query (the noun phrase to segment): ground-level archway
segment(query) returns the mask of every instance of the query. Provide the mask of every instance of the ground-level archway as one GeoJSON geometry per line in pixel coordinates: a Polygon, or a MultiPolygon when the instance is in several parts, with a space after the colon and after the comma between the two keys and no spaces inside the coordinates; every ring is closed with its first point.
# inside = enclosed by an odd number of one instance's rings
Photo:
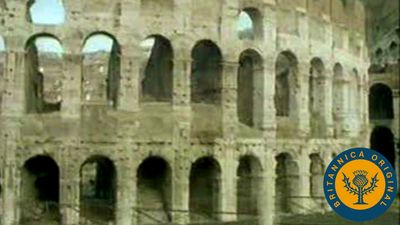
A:
{"type": "Polygon", "coordinates": [[[171,171],[170,166],[163,158],[157,157],[149,157],[141,163],[138,169],[137,176],[137,204],[139,212],[138,217],[138,224],[154,224],[155,221],[162,221],[169,224],[172,221],[171,206],[172,189],[171,182],[171,171]]]}
{"type": "Polygon", "coordinates": [[[221,169],[219,164],[214,158],[210,157],[204,157],[197,160],[192,166],[190,174],[190,188],[189,197],[190,219],[193,222],[216,220],[219,218],[218,213],[220,206],[220,181],[221,169]]]}
{"type": "Polygon", "coordinates": [[[116,171],[114,163],[109,158],[102,156],[93,156],[86,160],[81,167],[80,174],[80,212],[81,218],[96,221],[105,221],[109,222],[114,221],[115,217],[116,189],[116,171]]]}
{"type": "Polygon", "coordinates": [[[294,212],[293,208],[296,208],[295,202],[293,200],[297,197],[296,194],[299,187],[299,168],[297,163],[290,154],[286,153],[282,153],[275,157],[277,162],[276,168],[275,197],[275,206],[276,212],[281,213],[290,213],[294,212]]]}
{"type": "Polygon", "coordinates": [[[50,157],[46,155],[39,155],[31,158],[26,161],[22,169],[21,180],[21,203],[20,207],[21,211],[21,224],[25,221],[36,220],[41,222],[50,220],[54,220],[58,221],[60,219],[59,208],[59,168],[56,162],[50,157]]]}
{"type": "Polygon", "coordinates": [[[260,161],[256,157],[247,155],[240,158],[239,162],[239,166],[237,170],[237,205],[238,221],[257,221],[258,216],[260,210],[262,210],[259,206],[259,202],[261,191],[260,193],[261,183],[261,173],[262,169],[260,161]]]}
{"type": "Polygon", "coordinates": [[[395,147],[394,136],[392,132],[389,128],[379,126],[374,128],[371,134],[370,141],[371,148],[379,152],[386,157],[393,166],[394,168],[395,164],[395,147]]]}

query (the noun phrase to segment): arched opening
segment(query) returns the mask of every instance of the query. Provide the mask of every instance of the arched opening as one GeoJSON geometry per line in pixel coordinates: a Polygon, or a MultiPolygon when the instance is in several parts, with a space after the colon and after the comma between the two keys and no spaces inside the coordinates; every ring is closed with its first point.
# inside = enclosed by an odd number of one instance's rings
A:
{"type": "Polygon", "coordinates": [[[254,8],[245,8],[240,12],[237,25],[237,30],[239,39],[243,40],[247,39],[248,40],[261,39],[263,36],[263,26],[262,19],[263,21],[262,15],[258,9],[254,8]]]}
{"type": "Polygon", "coordinates": [[[389,47],[390,55],[393,61],[398,60],[400,56],[399,53],[399,48],[397,43],[393,41],[393,43],[392,41],[389,47]]]}
{"type": "Polygon", "coordinates": [[[204,157],[199,159],[194,163],[192,165],[190,175],[190,189],[189,198],[190,218],[191,222],[198,222],[203,221],[218,220],[219,216],[217,213],[220,207],[220,181],[221,169],[217,161],[210,157],[204,157]]]}
{"type": "Polygon", "coordinates": [[[146,55],[141,80],[141,102],[162,101],[171,101],[172,97],[173,81],[173,50],[169,40],[161,36],[155,35],[157,36],[151,36],[142,42],[141,45],[146,55]]]}
{"type": "Polygon", "coordinates": [[[371,120],[388,119],[393,119],[394,117],[393,101],[393,97],[391,88],[384,84],[378,83],[379,84],[374,84],[369,90],[369,111],[370,115],[369,115],[371,120]]]}
{"type": "Polygon", "coordinates": [[[296,162],[292,157],[292,156],[286,153],[281,153],[276,158],[277,163],[276,167],[276,171],[275,193],[276,193],[275,200],[275,207],[277,213],[293,213],[294,209],[297,204],[296,194],[299,187],[299,170],[298,166],[296,162]]]}
{"type": "Polygon", "coordinates": [[[28,11],[27,15],[29,21],[35,24],[44,25],[59,25],[64,23],[65,19],[65,11],[62,0],[28,0],[27,7],[28,11]]]}
{"type": "Polygon", "coordinates": [[[40,224],[44,224],[50,221],[59,221],[60,217],[59,210],[59,189],[60,183],[59,172],[59,168],[56,162],[51,157],[43,155],[39,155],[31,158],[26,161],[22,169],[21,180],[21,203],[20,207],[21,211],[21,223],[33,220],[40,224]]]}
{"type": "Polygon", "coordinates": [[[324,195],[323,185],[323,181],[325,169],[324,163],[322,159],[319,154],[311,154],[310,157],[311,162],[310,167],[310,194],[314,201],[313,201],[315,205],[313,206],[317,209],[323,209],[324,207],[325,200],[324,195]]]}
{"type": "Polygon", "coordinates": [[[83,75],[82,86],[83,100],[86,104],[105,105],[116,108],[118,106],[118,102],[120,82],[120,47],[117,41],[112,35],[104,33],[96,33],[91,35],[86,39],[82,50],[83,58],[83,75]]]}
{"type": "Polygon", "coordinates": [[[117,179],[116,169],[114,164],[110,159],[103,156],[93,156],[86,160],[82,165],[80,171],[80,215],[83,220],[87,220],[113,222],[115,218],[116,189],[117,179]]]}
{"type": "Polygon", "coordinates": [[[309,80],[309,109],[310,115],[312,119],[310,120],[311,134],[314,137],[323,137],[326,133],[326,125],[324,117],[325,108],[324,106],[324,102],[326,98],[325,93],[324,81],[325,77],[325,70],[324,65],[321,59],[317,58],[313,58],[311,61],[311,64],[309,80]]]}
{"type": "Polygon", "coordinates": [[[392,165],[395,169],[395,147],[394,136],[392,132],[389,128],[379,126],[374,128],[371,134],[370,141],[371,149],[378,151],[380,153],[387,158],[387,159],[392,165]]]}
{"type": "Polygon", "coordinates": [[[157,221],[171,222],[172,218],[171,211],[171,171],[170,167],[166,161],[159,157],[150,157],[142,162],[138,169],[137,176],[138,179],[137,184],[137,191],[138,195],[137,204],[140,211],[144,211],[146,214],[138,214],[138,224],[152,224],[157,221]]]}
{"type": "Polygon", "coordinates": [[[47,113],[61,110],[62,96],[63,68],[63,58],[64,50],[61,43],[54,36],[44,34],[35,36],[29,39],[25,47],[26,51],[25,82],[26,111],[29,113],[47,113]]]}
{"type": "Polygon", "coordinates": [[[346,115],[344,115],[347,109],[345,106],[345,99],[347,94],[346,91],[346,85],[344,81],[343,67],[338,63],[336,63],[333,69],[334,74],[333,75],[333,86],[332,90],[333,108],[332,113],[334,124],[334,136],[337,137],[341,136],[342,131],[343,127],[342,128],[344,117],[346,115]]]}
{"type": "Polygon", "coordinates": [[[264,104],[262,96],[263,82],[263,62],[261,56],[256,51],[252,50],[245,50],[240,56],[239,62],[238,77],[238,83],[237,110],[239,122],[247,125],[252,127],[258,124],[256,123],[261,123],[262,109],[264,104]]]}
{"type": "Polygon", "coordinates": [[[286,51],[279,54],[275,66],[275,74],[276,78],[275,85],[275,92],[274,101],[276,112],[277,117],[289,117],[294,114],[297,107],[296,101],[297,85],[297,66],[298,62],[295,56],[290,52],[286,51]]]}
{"type": "Polygon", "coordinates": [[[237,170],[237,210],[238,220],[241,221],[256,222],[259,214],[260,210],[263,210],[259,207],[261,176],[262,168],[260,163],[258,159],[253,156],[242,156],[239,162],[239,166],[237,170]]]}
{"type": "Polygon", "coordinates": [[[202,40],[197,43],[194,47],[192,51],[191,83],[191,98],[193,103],[200,103],[215,104],[220,103],[221,99],[222,75],[222,55],[220,50],[216,44],[209,40],[202,40]]]}

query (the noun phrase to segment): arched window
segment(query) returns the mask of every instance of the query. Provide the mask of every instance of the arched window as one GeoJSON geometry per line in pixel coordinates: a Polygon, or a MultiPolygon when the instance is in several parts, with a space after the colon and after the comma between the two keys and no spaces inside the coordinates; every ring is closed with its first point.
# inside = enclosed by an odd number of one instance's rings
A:
{"type": "Polygon", "coordinates": [[[290,115],[294,114],[297,105],[296,100],[296,94],[298,90],[296,90],[298,85],[296,85],[297,81],[297,66],[298,62],[296,58],[292,53],[286,51],[279,54],[275,66],[275,74],[276,78],[275,83],[275,92],[274,101],[276,112],[277,117],[290,117],[290,115]]]}
{"type": "Polygon", "coordinates": [[[34,24],[49,25],[56,25],[63,24],[65,20],[65,11],[62,0],[29,0],[28,3],[29,17],[30,21],[34,23],[34,24]]]}
{"type": "Polygon", "coordinates": [[[309,110],[311,118],[310,122],[311,130],[311,135],[314,137],[320,137],[325,135],[326,131],[326,125],[325,121],[324,116],[325,109],[324,102],[326,98],[324,83],[325,75],[325,70],[324,65],[321,59],[317,58],[313,58],[311,61],[311,64],[309,80],[309,110]]]}
{"type": "Polygon", "coordinates": [[[141,86],[141,102],[158,101],[172,101],[173,77],[173,52],[172,47],[168,39],[158,35],[148,37],[140,44],[146,55],[145,60],[142,67],[141,86]]]}
{"type": "Polygon", "coordinates": [[[379,83],[370,87],[369,94],[369,105],[370,119],[374,120],[377,119],[393,119],[394,117],[393,100],[392,90],[387,86],[383,84],[379,83]]]}
{"type": "Polygon", "coordinates": [[[115,218],[115,208],[117,188],[116,170],[113,162],[109,159],[103,156],[93,156],[86,160],[82,165],[80,171],[80,216],[88,220],[112,222],[115,218]]]}
{"type": "Polygon", "coordinates": [[[220,103],[221,99],[222,75],[222,55],[220,50],[216,44],[209,40],[204,40],[197,42],[192,51],[192,55],[191,86],[191,96],[192,102],[197,103],[209,103],[213,104],[220,103]]]}
{"type": "Polygon", "coordinates": [[[25,91],[26,97],[26,109],[28,113],[42,113],[59,111],[61,107],[62,97],[63,67],[63,58],[64,50],[60,42],[55,37],[43,34],[35,36],[28,40],[26,47],[26,67],[25,65],[26,73],[25,91]]]}
{"type": "Polygon", "coordinates": [[[96,33],[87,38],[82,49],[83,59],[83,77],[82,90],[84,102],[89,104],[106,105],[116,108],[118,103],[120,80],[120,48],[118,43],[114,37],[108,34],[102,33],[96,33]]]}
{"type": "Polygon", "coordinates": [[[263,75],[263,61],[260,54],[253,50],[249,49],[241,53],[239,60],[238,79],[238,84],[237,109],[239,121],[240,122],[247,125],[252,127],[261,123],[262,117],[262,110],[264,102],[262,101],[263,75]]]}
{"type": "Polygon", "coordinates": [[[250,40],[259,39],[263,37],[263,29],[262,16],[259,10],[254,8],[245,8],[240,12],[237,25],[237,30],[239,39],[246,39],[250,40]]]}

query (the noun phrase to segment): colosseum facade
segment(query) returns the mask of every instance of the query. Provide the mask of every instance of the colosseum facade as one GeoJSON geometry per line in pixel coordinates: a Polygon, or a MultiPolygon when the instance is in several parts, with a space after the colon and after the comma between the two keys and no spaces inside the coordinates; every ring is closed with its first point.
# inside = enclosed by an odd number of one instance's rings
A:
{"type": "Polygon", "coordinates": [[[211,223],[215,221],[256,221],[261,225],[273,225],[285,213],[305,214],[311,211],[329,211],[323,196],[322,179],[325,167],[336,154],[350,147],[369,146],[370,128],[368,115],[369,67],[370,63],[364,24],[366,20],[364,5],[358,0],[226,0],[222,1],[204,0],[100,0],[92,1],[70,0],[59,1],[65,10],[65,21],[60,24],[35,24],[30,11],[37,1],[0,0],[0,34],[4,49],[0,53],[0,84],[1,91],[0,204],[1,224],[44,224],[43,220],[65,225],[92,224],[111,224],[122,225],[211,223]],[[84,50],[98,34],[109,39],[109,51],[93,52],[84,50]],[[252,29],[238,33],[238,22],[240,13],[245,13],[252,23],[252,29]],[[60,52],[49,53],[37,45],[39,39],[44,39],[60,52]]]}

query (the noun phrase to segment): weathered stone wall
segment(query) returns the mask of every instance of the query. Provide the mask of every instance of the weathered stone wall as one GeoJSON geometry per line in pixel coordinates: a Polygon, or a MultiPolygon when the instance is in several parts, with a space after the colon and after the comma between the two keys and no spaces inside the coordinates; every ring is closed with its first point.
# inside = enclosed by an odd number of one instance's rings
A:
{"type": "MultiPolygon", "coordinates": [[[[87,160],[95,156],[107,157],[115,167],[116,181],[114,216],[109,218],[119,225],[137,224],[143,216],[140,206],[154,197],[155,193],[147,193],[149,199],[139,199],[138,170],[143,161],[152,156],[161,157],[171,169],[171,202],[167,204],[171,215],[155,216],[181,224],[187,223],[196,209],[190,206],[197,199],[190,193],[192,177],[202,176],[202,172],[211,170],[211,180],[217,188],[208,189],[212,196],[204,196],[213,206],[213,218],[224,221],[237,220],[237,187],[240,158],[252,155],[260,165],[260,171],[254,176],[260,181],[257,202],[259,210],[257,214],[260,224],[269,225],[273,223],[275,212],[275,180],[281,179],[276,172],[276,156],[287,153],[295,165],[287,174],[294,180],[287,196],[292,212],[305,213],[320,206],[318,193],[311,192],[311,154],[318,154],[326,167],[334,154],[347,147],[365,146],[368,138],[365,129],[368,125],[367,108],[368,61],[364,30],[348,21],[361,25],[365,20],[362,7],[356,8],[358,1],[345,6],[338,0],[332,0],[322,4],[317,1],[284,1],[226,1],[216,4],[212,1],[184,0],[167,1],[161,5],[147,1],[87,1],[70,0],[64,2],[67,14],[65,24],[57,26],[34,25],[26,19],[26,3],[8,0],[0,12],[4,25],[0,29],[7,45],[2,83],[0,160],[1,172],[2,225],[17,224],[26,209],[20,201],[23,178],[22,173],[25,162],[36,155],[50,156],[58,164],[60,173],[59,210],[62,224],[76,225],[85,220],[80,214],[81,168],[87,160]],[[62,82],[62,101],[60,110],[45,114],[39,113],[27,114],[26,79],[26,43],[33,35],[49,33],[58,38],[65,49],[62,60],[62,75],[57,82],[62,82]],[[140,69],[145,58],[139,44],[148,37],[155,34],[164,36],[171,44],[173,51],[173,87],[170,102],[140,102],[140,69]],[[103,57],[101,62],[87,65],[81,52],[85,39],[95,32],[107,32],[118,42],[120,62],[118,101],[114,108],[107,104],[104,84],[95,86],[99,104],[88,104],[84,82],[87,75],[101,82],[106,72],[119,73],[106,67],[110,65],[103,57]],[[201,40],[208,40],[220,49],[221,55],[220,70],[220,101],[213,104],[191,103],[191,75],[193,67],[192,48],[201,40]],[[247,49],[252,49],[262,57],[261,64],[257,69],[257,81],[254,86],[257,105],[253,105],[254,127],[238,122],[237,108],[239,56],[247,49]],[[290,56],[293,68],[290,89],[290,117],[277,117],[274,102],[278,55],[282,52],[290,56]],[[321,106],[320,119],[325,124],[323,137],[313,137],[309,107],[310,88],[309,83],[312,58],[319,58],[324,64],[318,80],[319,88],[325,90],[323,98],[318,101],[321,106]],[[260,13],[264,33],[253,40],[240,40],[236,32],[236,26],[241,6],[256,8],[260,13]],[[339,103],[343,105],[338,121],[333,118],[334,66],[337,62],[343,69],[339,84],[343,86],[339,103]],[[191,174],[191,170],[198,160],[204,158],[214,162],[211,169],[205,164],[199,174],[191,174]],[[356,42],[352,37],[354,33],[358,38],[356,42]],[[156,10],[148,9],[156,5],[156,10]]],[[[155,200],[155,206],[164,201],[155,200]]]]}

